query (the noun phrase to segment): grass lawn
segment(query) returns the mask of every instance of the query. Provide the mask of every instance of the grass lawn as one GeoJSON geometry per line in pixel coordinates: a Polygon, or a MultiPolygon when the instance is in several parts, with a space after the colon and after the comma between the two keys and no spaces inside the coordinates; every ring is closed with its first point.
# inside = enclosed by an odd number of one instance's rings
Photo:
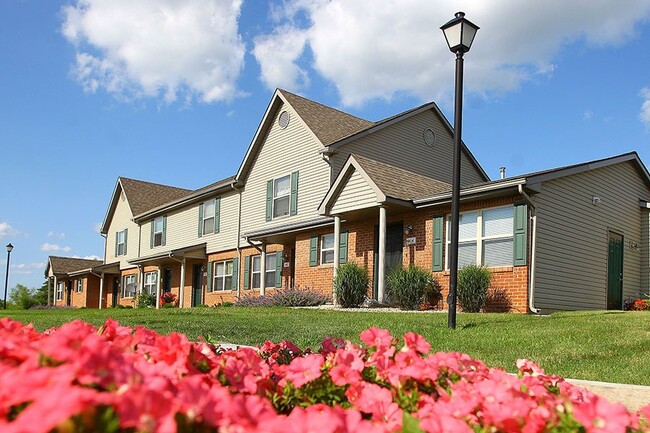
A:
{"type": "Polygon", "coordinates": [[[304,309],[220,307],[212,308],[150,310],[146,309],[66,310],[8,310],[0,313],[25,323],[32,323],[39,331],[78,318],[96,325],[101,325],[108,316],[127,326],[143,325],[161,333],[182,332],[192,339],[208,335],[212,340],[257,346],[268,339],[277,342],[287,338],[301,347],[318,348],[321,340],[326,336],[335,336],[359,342],[358,334],[372,325],[389,329],[393,335],[401,336],[409,330],[424,335],[436,351],[460,351],[482,360],[490,366],[499,366],[513,372],[516,358],[528,358],[537,362],[548,372],[571,378],[645,385],[650,385],[650,312],[583,312],[559,313],[546,317],[512,314],[459,314],[455,331],[448,330],[446,314],[427,314],[351,312],[304,309]]]}

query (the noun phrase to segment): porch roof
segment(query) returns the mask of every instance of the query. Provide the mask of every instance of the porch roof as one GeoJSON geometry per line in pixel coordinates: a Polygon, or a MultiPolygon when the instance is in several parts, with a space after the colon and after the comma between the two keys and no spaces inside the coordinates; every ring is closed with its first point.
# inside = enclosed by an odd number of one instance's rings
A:
{"type": "Polygon", "coordinates": [[[157,263],[166,259],[179,258],[191,258],[202,259],[207,257],[206,250],[206,243],[204,243],[177,249],[172,249],[151,255],[138,258],[129,261],[130,264],[142,265],[150,263],[157,263]]]}
{"type": "Polygon", "coordinates": [[[254,241],[270,240],[268,238],[277,239],[299,232],[315,228],[333,225],[334,219],[331,217],[321,217],[305,221],[287,224],[271,228],[245,233],[241,236],[249,242],[254,241]]]}

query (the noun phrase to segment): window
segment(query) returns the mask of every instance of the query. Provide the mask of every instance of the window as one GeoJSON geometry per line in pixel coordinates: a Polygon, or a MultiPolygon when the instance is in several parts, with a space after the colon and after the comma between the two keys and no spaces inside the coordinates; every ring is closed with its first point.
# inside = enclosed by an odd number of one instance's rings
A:
{"type": "Polygon", "coordinates": [[[155,294],[157,287],[157,271],[152,271],[154,272],[149,272],[145,273],[144,278],[143,292],[149,294],[155,294]]]}
{"type": "Polygon", "coordinates": [[[227,260],[229,261],[216,262],[212,264],[213,268],[213,272],[212,274],[213,278],[212,291],[218,291],[231,290],[232,286],[233,272],[233,260],[227,260]]]}
{"type": "Polygon", "coordinates": [[[322,235],[320,239],[320,264],[329,264],[334,263],[334,234],[328,234],[326,235],[322,235]]]}
{"type": "Polygon", "coordinates": [[[290,195],[291,193],[290,176],[288,175],[274,180],[273,191],[273,218],[289,215],[290,195]]]}
{"type": "MultiPolygon", "coordinates": [[[[265,287],[275,287],[276,283],[276,275],[277,253],[266,253],[265,280],[265,287]]],[[[261,276],[261,255],[252,256],[251,283],[251,288],[260,288],[261,276]]]]}
{"type": "Polygon", "coordinates": [[[213,233],[215,225],[215,201],[211,200],[203,204],[202,234],[206,234],[213,233]]]}
{"type": "Polygon", "coordinates": [[[164,217],[161,216],[154,219],[152,223],[153,224],[152,231],[152,246],[154,247],[164,245],[164,217]]]}
{"type": "Polygon", "coordinates": [[[123,277],[122,292],[122,298],[131,298],[135,297],[135,294],[137,289],[136,278],[136,274],[131,274],[133,275],[128,275],[123,277]]]}
{"type": "Polygon", "coordinates": [[[57,285],[56,294],[56,301],[63,300],[64,283],[63,282],[59,282],[57,285]]]}
{"type": "Polygon", "coordinates": [[[83,278],[82,280],[81,278],[76,280],[76,292],[79,293],[83,292],[83,278]]]}
{"type": "MultiPolygon", "coordinates": [[[[459,268],[471,264],[475,264],[490,267],[513,266],[513,207],[501,207],[460,214],[459,223],[459,237],[458,264],[459,268]]],[[[448,217],[447,222],[447,254],[449,250],[451,225],[448,217]]],[[[448,262],[445,268],[449,269],[448,262]]]]}
{"type": "Polygon", "coordinates": [[[126,255],[127,249],[126,251],[127,239],[127,231],[126,229],[119,232],[117,232],[116,239],[116,256],[119,256],[126,255]]]}

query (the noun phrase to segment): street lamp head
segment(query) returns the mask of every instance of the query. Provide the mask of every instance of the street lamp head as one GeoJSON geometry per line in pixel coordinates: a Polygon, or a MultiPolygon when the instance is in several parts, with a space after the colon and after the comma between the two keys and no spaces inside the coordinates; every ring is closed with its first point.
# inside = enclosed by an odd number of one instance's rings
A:
{"type": "Polygon", "coordinates": [[[13,246],[10,242],[6,247],[7,252],[10,253],[11,253],[14,247],[13,246]]]}
{"type": "Polygon", "coordinates": [[[464,12],[457,12],[454,19],[451,20],[441,27],[447,41],[450,50],[455,53],[465,53],[469,51],[479,27],[464,18],[464,12]]]}

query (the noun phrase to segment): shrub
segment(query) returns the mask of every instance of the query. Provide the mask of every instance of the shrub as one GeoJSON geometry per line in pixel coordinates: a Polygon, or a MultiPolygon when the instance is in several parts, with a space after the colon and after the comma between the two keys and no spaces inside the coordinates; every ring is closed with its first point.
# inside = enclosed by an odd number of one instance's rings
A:
{"type": "Polygon", "coordinates": [[[512,311],[512,302],[506,290],[502,288],[492,287],[488,291],[484,308],[484,312],[491,312],[506,313],[512,311]]]}
{"type": "Polygon", "coordinates": [[[457,295],[459,304],[465,312],[479,312],[485,305],[489,287],[492,276],[490,271],[486,268],[477,266],[472,264],[466,266],[459,270],[458,277],[457,295]]]}
{"type": "Polygon", "coordinates": [[[144,292],[138,294],[136,302],[136,307],[139,308],[148,308],[154,306],[155,306],[156,300],[156,294],[151,294],[144,292]]]}
{"type": "Polygon", "coordinates": [[[625,310],[630,311],[650,311],[650,295],[642,294],[645,299],[626,299],[625,304],[625,310]]]}
{"type": "Polygon", "coordinates": [[[263,297],[258,297],[247,295],[237,301],[234,305],[238,306],[255,307],[273,306],[286,307],[301,307],[322,305],[330,301],[329,297],[319,292],[306,288],[297,287],[282,290],[278,290],[263,297]]]}
{"type": "Polygon", "coordinates": [[[367,270],[353,262],[349,262],[340,266],[333,284],[336,300],[338,305],[344,308],[353,308],[358,307],[364,302],[369,284],[369,278],[367,270]]]}
{"type": "Polygon", "coordinates": [[[389,299],[397,303],[400,309],[407,310],[415,310],[419,308],[421,304],[426,303],[425,295],[435,291],[435,282],[438,282],[429,271],[411,264],[408,268],[399,268],[395,270],[388,276],[387,283],[387,295],[389,299]]]}
{"type": "Polygon", "coordinates": [[[166,292],[161,295],[160,300],[161,306],[167,308],[174,307],[176,304],[177,296],[174,294],[170,292],[166,292]]]}
{"type": "Polygon", "coordinates": [[[30,289],[23,285],[17,284],[11,291],[9,298],[11,303],[17,307],[26,310],[38,305],[38,301],[34,297],[35,293],[35,289],[30,289]]]}

